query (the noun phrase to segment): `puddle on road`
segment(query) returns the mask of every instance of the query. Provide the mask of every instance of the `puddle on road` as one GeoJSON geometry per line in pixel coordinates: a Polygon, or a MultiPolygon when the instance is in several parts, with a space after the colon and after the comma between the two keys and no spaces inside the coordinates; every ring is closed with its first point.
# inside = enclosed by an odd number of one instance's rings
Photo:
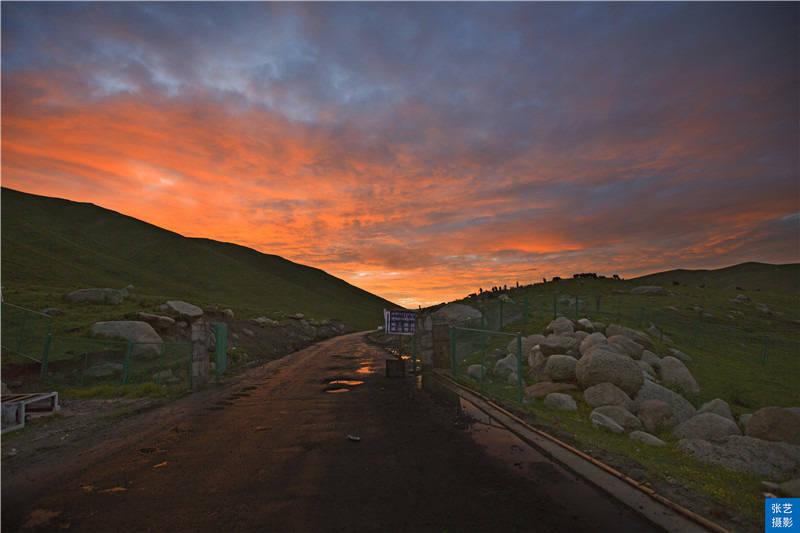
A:
{"type": "Polygon", "coordinates": [[[325,392],[330,393],[339,393],[348,392],[351,390],[347,388],[335,388],[333,389],[325,389],[325,392]]]}
{"type": "Polygon", "coordinates": [[[360,385],[364,383],[364,381],[352,380],[339,379],[335,379],[328,382],[329,385],[334,385],[355,386],[360,385]]]}
{"type": "Polygon", "coordinates": [[[463,398],[459,398],[459,410],[467,432],[474,441],[483,446],[488,454],[499,459],[510,469],[539,484],[546,484],[555,499],[566,498],[562,501],[581,501],[585,511],[608,512],[607,506],[614,504],[587,483],[551,460],[479,409],[474,404],[463,398]]]}

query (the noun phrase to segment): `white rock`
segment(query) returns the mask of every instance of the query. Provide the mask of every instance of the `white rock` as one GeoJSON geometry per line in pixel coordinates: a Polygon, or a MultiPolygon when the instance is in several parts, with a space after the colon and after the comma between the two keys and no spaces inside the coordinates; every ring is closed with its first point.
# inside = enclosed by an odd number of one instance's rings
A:
{"type": "Polygon", "coordinates": [[[575,411],[577,410],[577,406],[574,400],[569,394],[557,393],[551,393],[546,396],[544,400],[544,404],[549,407],[562,410],[575,411]]]}

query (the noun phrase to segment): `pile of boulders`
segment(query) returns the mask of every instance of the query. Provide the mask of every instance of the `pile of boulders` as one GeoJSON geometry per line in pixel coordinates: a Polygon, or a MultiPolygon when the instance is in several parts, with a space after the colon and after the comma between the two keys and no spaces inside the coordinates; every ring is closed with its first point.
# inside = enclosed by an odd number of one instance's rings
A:
{"type": "MultiPolygon", "coordinates": [[[[671,434],[678,439],[678,449],[698,459],[721,465],[734,470],[750,472],[780,481],[800,476],[800,408],[767,407],[735,420],[727,403],[721,399],[714,399],[697,407],[700,387],[686,364],[692,361],[691,357],[676,348],[667,348],[662,355],[657,354],[654,342],[647,333],[615,324],[607,325],[584,318],[574,321],[562,316],[552,321],[541,335],[537,334],[522,339],[522,357],[528,361],[527,381],[533,383],[525,388],[526,401],[542,400],[547,407],[576,411],[581,400],[592,409],[588,419],[599,430],[610,431],[653,446],[664,446],[665,442],[656,435],[671,434]]],[[[516,378],[516,339],[506,347],[508,355],[497,361],[494,372],[505,379],[516,378]]]]}

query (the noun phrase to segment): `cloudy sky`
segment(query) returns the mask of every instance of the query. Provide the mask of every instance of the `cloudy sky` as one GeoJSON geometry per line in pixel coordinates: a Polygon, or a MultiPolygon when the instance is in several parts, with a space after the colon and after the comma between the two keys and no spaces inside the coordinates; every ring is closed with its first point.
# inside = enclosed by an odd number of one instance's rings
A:
{"type": "Polygon", "coordinates": [[[798,192],[800,4],[736,3],[299,3],[2,3],[2,182],[5,187],[101,205],[186,235],[234,242],[319,268],[402,305],[414,306],[454,299],[477,289],[587,271],[627,277],[673,268],[714,268],[751,260],[779,263],[799,261],[800,207],[798,192]]]}

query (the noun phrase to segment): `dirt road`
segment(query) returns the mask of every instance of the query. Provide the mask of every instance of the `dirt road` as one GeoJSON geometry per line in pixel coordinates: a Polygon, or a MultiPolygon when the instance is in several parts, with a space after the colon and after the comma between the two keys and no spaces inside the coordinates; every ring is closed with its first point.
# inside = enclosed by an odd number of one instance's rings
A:
{"type": "Polygon", "coordinates": [[[352,334],[323,342],[246,373],[227,386],[199,393],[118,425],[116,433],[77,455],[73,453],[26,469],[2,468],[2,531],[360,531],[649,531],[653,526],[588,486],[573,495],[554,469],[538,468],[536,477],[518,475],[489,453],[458,422],[456,411],[419,388],[414,378],[390,379],[383,375],[385,351],[365,342],[362,334],[352,334]]]}

